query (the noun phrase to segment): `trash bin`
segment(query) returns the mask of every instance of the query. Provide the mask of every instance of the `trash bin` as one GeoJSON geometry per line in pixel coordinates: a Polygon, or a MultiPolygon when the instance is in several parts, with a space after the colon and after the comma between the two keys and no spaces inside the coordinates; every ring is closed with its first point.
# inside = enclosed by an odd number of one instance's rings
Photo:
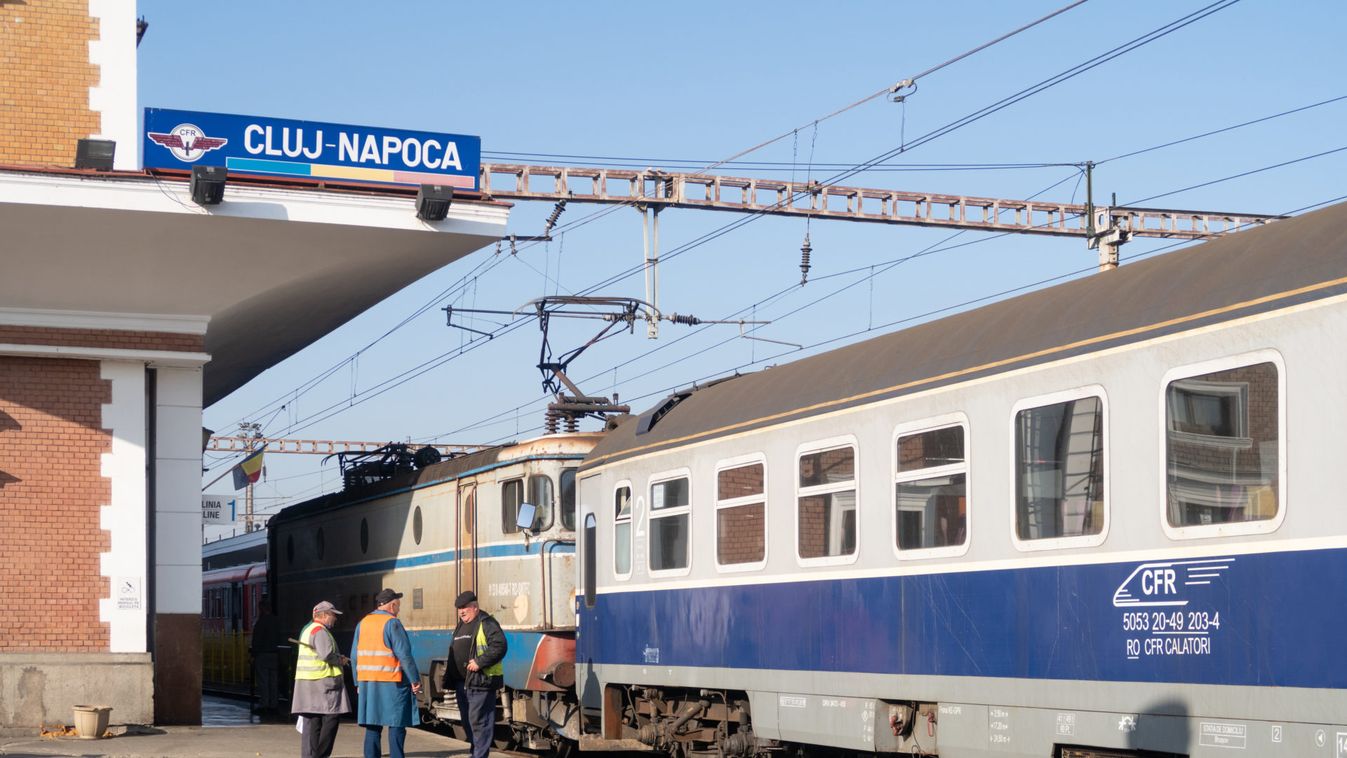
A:
{"type": "Polygon", "coordinates": [[[73,707],[74,715],[74,723],[77,734],[81,739],[94,739],[103,736],[107,729],[112,708],[108,706],[88,705],[77,705],[73,707]]]}

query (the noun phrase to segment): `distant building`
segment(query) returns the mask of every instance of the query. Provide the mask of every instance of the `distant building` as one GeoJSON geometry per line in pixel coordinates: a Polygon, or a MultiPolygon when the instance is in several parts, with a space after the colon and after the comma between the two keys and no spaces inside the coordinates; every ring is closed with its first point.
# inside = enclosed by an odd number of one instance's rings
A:
{"type": "Polygon", "coordinates": [[[443,221],[417,219],[414,187],[340,187],[301,179],[282,181],[230,174],[223,204],[206,206],[193,202],[186,176],[142,171],[135,3],[107,0],[46,0],[0,6],[0,292],[0,728],[69,721],[75,703],[111,703],[114,722],[198,723],[201,671],[201,489],[202,409],[403,286],[502,236],[509,209],[470,192],[457,196],[443,221]],[[112,169],[74,168],[78,140],[95,137],[115,144],[112,169]]]}

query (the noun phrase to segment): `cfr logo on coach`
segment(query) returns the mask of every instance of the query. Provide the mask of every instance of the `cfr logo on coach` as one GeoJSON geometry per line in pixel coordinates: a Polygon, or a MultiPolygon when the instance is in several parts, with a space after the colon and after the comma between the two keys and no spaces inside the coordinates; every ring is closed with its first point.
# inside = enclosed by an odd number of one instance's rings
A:
{"type": "Polygon", "coordinates": [[[1221,558],[1184,561],[1145,563],[1137,567],[1122,583],[1115,592],[1113,598],[1113,607],[1162,607],[1166,606],[1181,607],[1188,605],[1190,588],[1209,585],[1223,574],[1236,559],[1221,558]]]}

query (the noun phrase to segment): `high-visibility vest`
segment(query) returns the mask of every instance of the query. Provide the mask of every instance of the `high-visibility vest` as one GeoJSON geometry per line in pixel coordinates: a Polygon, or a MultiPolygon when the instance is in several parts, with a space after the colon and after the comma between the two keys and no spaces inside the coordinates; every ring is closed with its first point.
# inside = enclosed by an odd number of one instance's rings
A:
{"type": "Polygon", "coordinates": [[[395,617],[386,613],[371,613],[360,622],[358,633],[358,647],[356,651],[356,681],[401,682],[402,676],[400,665],[392,650],[384,642],[384,632],[386,625],[395,617]]]}
{"type": "MultiPolygon", "coordinates": [[[[475,643],[476,649],[475,656],[479,657],[485,654],[487,650],[487,645],[484,627],[484,623],[479,620],[475,643]]],[[[503,676],[503,669],[502,662],[500,660],[483,671],[483,673],[489,676],[503,676]]]]}
{"type": "Polygon", "coordinates": [[[312,621],[300,632],[300,641],[308,644],[299,645],[298,656],[295,671],[295,678],[301,680],[316,680],[342,676],[342,670],[338,667],[330,664],[318,657],[317,653],[313,644],[314,639],[319,633],[330,634],[324,625],[312,621]]]}

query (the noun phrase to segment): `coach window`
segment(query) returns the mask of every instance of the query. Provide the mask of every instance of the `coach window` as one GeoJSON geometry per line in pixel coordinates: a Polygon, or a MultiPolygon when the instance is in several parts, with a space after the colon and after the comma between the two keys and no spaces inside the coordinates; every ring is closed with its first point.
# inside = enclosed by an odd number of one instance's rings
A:
{"type": "Polygon", "coordinates": [[[519,508],[524,501],[524,482],[521,478],[501,483],[501,526],[503,533],[509,534],[521,531],[517,524],[519,508]]]}
{"type": "Polygon", "coordinates": [[[1164,427],[1166,527],[1173,536],[1211,536],[1275,530],[1279,522],[1283,468],[1280,358],[1272,353],[1256,355],[1274,359],[1254,362],[1248,357],[1208,363],[1173,372],[1165,380],[1164,427]]]}
{"type": "Polygon", "coordinates": [[[761,456],[755,456],[751,462],[732,461],[723,464],[717,469],[716,512],[716,550],[717,564],[724,568],[742,570],[759,568],[765,560],[765,462],[761,456]]]}
{"type": "Polygon", "coordinates": [[[532,529],[538,531],[549,529],[553,522],[554,490],[552,479],[546,475],[535,475],[529,477],[529,489],[530,499],[526,501],[536,506],[532,529]]]}
{"type": "Polygon", "coordinates": [[[421,543],[423,534],[423,517],[421,508],[419,505],[415,507],[413,515],[413,536],[415,544],[419,545],[421,543]]]}
{"type": "Polygon", "coordinates": [[[632,557],[631,546],[632,516],[631,487],[629,482],[622,482],[614,491],[614,572],[618,578],[625,579],[631,577],[631,565],[632,557]]]}
{"type": "Polygon", "coordinates": [[[1107,514],[1106,501],[1106,416],[1102,388],[1090,387],[1027,400],[1017,404],[1014,416],[1014,462],[1016,509],[1016,545],[1027,550],[1101,544],[1105,535],[1107,514]]]}
{"type": "Polygon", "coordinates": [[[560,517],[562,529],[570,531],[575,530],[576,502],[576,478],[577,468],[567,468],[562,470],[559,480],[560,486],[560,517]]]}
{"type": "Polygon", "coordinates": [[[856,443],[840,445],[825,443],[799,451],[797,461],[797,549],[799,558],[806,561],[841,563],[853,561],[856,557],[858,527],[856,453],[856,443]]]}
{"type": "Polygon", "coordinates": [[[959,554],[967,543],[968,509],[967,476],[968,466],[966,454],[967,426],[963,423],[931,428],[929,422],[921,426],[900,429],[896,435],[895,456],[895,543],[901,557],[931,557],[938,554],[959,554]]]}
{"type": "Polygon", "coordinates": [[[649,523],[649,565],[652,575],[658,575],[662,572],[686,573],[690,566],[690,479],[686,474],[653,481],[650,488],[651,500],[649,523]]]}

